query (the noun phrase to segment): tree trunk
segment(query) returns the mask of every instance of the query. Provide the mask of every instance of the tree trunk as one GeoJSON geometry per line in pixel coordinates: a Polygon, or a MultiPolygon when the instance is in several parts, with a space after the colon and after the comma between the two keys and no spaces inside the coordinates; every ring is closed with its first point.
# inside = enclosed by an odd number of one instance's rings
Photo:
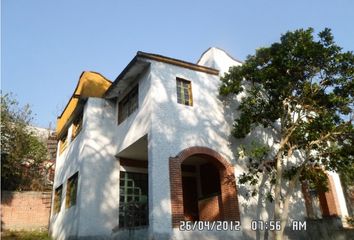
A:
{"type": "Polygon", "coordinates": [[[289,187],[287,193],[284,203],[284,205],[281,218],[281,229],[279,232],[280,235],[283,236],[284,232],[288,219],[289,209],[290,199],[292,195],[293,194],[297,179],[291,179],[289,183],[289,187]]]}
{"type": "MultiPolygon", "coordinates": [[[[279,151],[277,155],[276,164],[276,169],[277,173],[276,174],[275,193],[275,199],[274,220],[277,221],[281,219],[281,194],[282,174],[282,170],[283,166],[282,165],[281,152],[279,151]]],[[[276,231],[275,234],[275,238],[276,240],[280,240],[282,239],[282,235],[278,234],[278,231],[276,231]]]]}
{"type": "MultiPolygon", "coordinates": [[[[302,167],[298,169],[294,177],[289,181],[289,185],[287,193],[285,199],[282,211],[280,220],[281,224],[281,228],[280,231],[276,231],[275,234],[275,238],[276,240],[280,240],[283,239],[284,231],[288,220],[289,210],[289,206],[291,197],[293,194],[296,184],[299,179],[301,173],[305,164],[308,161],[305,161],[302,166],[302,167]]],[[[274,219],[277,220],[279,219],[274,219]]]]}

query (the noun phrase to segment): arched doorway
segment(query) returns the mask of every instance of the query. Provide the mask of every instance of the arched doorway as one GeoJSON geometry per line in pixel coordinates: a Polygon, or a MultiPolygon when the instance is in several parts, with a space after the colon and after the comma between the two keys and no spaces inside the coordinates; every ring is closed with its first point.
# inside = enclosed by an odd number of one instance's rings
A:
{"type": "Polygon", "coordinates": [[[212,149],[204,147],[191,147],[182,151],[175,157],[171,157],[169,161],[170,173],[171,200],[172,214],[172,227],[179,227],[180,221],[187,220],[193,220],[191,221],[202,220],[210,221],[217,220],[240,220],[240,217],[236,186],[233,166],[225,160],[222,156],[212,149]]]}

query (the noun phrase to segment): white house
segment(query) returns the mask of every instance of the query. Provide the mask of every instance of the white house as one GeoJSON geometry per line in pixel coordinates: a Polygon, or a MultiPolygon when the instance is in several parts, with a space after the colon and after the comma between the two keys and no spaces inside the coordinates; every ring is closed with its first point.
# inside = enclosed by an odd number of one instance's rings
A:
{"type": "MultiPolygon", "coordinates": [[[[259,199],[250,199],[246,188],[237,184],[237,177],[242,173],[244,164],[235,152],[240,143],[230,136],[234,114],[234,106],[241,96],[234,99],[222,99],[219,95],[220,76],[231,66],[242,64],[222,50],[210,47],[201,57],[197,64],[149,53],[138,52],[113,83],[95,72],[84,72],[80,77],[77,87],[62,114],[58,119],[57,134],[59,138],[50,227],[51,234],[56,239],[82,238],[99,239],[251,239],[267,233],[255,229],[253,220],[267,221],[273,217],[270,204],[259,199]],[[213,221],[216,220],[228,221],[227,231],[217,231],[216,227],[199,221],[213,221]],[[196,229],[189,229],[189,224],[197,223],[196,229]],[[180,222],[186,220],[191,221],[184,225],[180,222]]],[[[329,174],[331,191],[322,196],[320,203],[323,215],[347,216],[343,195],[337,174],[329,174]]],[[[306,207],[311,208],[310,194],[303,194],[300,187],[293,197],[290,212],[290,219],[305,221],[307,215],[306,207]]],[[[260,134],[255,132],[251,137],[268,136],[268,141],[272,141],[271,136],[265,131],[260,134]]]]}

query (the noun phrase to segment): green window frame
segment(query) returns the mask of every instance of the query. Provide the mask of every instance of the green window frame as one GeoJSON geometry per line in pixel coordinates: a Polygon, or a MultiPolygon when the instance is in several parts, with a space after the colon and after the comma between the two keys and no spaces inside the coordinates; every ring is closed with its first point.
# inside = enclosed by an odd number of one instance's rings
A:
{"type": "Polygon", "coordinates": [[[120,171],[120,191],[119,214],[119,228],[128,228],[148,225],[148,174],[144,173],[130,172],[120,171]]]}
{"type": "Polygon", "coordinates": [[[125,119],[129,117],[137,108],[138,110],[138,85],[136,85],[119,103],[118,120],[118,124],[122,123],[125,119]]]}
{"type": "Polygon", "coordinates": [[[60,212],[62,199],[62,188],[63,186],[61,185],[55,189],[54,200],[54,213],[56,213],[60,212]]]}
{"type": "Polygon", "coordinates": [[[66,198],[66,208],[69,208],[76,205],[77,199],[78,178],[78,172],[75,173],[75,174],[70,177],[67,181],[66,198]]]}
{"type": "Polygon", "coordinates": [[[66,129],[66,133],[61,137],[60,142],[59,154],[60,154],[65,150],[68,145],[68,134],[66,129]]]}
{"type": "Polygon", "coordinates": [[[78,114],[73,122],[72,136],[72,140],[76,139],[75,138],[80,132],[82,128],[83,120],[83,112],[79,113],[81,114],[78,114]]]}
{"type": "Polygon", "coordinates": [[[177,98],[177,102],[188,106],[193,106],[193,102],[192,91],[191,81],[186,80],[181,78],[176,78],[177,98]]]}

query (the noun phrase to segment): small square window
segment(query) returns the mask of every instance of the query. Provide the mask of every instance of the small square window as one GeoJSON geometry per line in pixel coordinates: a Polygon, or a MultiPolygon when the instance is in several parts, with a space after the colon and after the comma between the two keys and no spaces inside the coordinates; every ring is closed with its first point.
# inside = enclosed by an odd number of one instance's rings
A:
{"type": "Polygon", "coordinates": [[[190,81],[179,78],[176,78],[177,94],[177,101],[178,103],[190,106],[194,105],[193,104],[192,91],[191,82],[190,81]]]}
{"type": "Polygon", "coordinates": [[[127,182],[127,186],[133,186],[133,180],[128,179],[127,182]]]}
{"type": "Polygon", "coordinates": [[[120,185],[123,186],[124,186],[124,180],[120,180],[120,185]]]}

